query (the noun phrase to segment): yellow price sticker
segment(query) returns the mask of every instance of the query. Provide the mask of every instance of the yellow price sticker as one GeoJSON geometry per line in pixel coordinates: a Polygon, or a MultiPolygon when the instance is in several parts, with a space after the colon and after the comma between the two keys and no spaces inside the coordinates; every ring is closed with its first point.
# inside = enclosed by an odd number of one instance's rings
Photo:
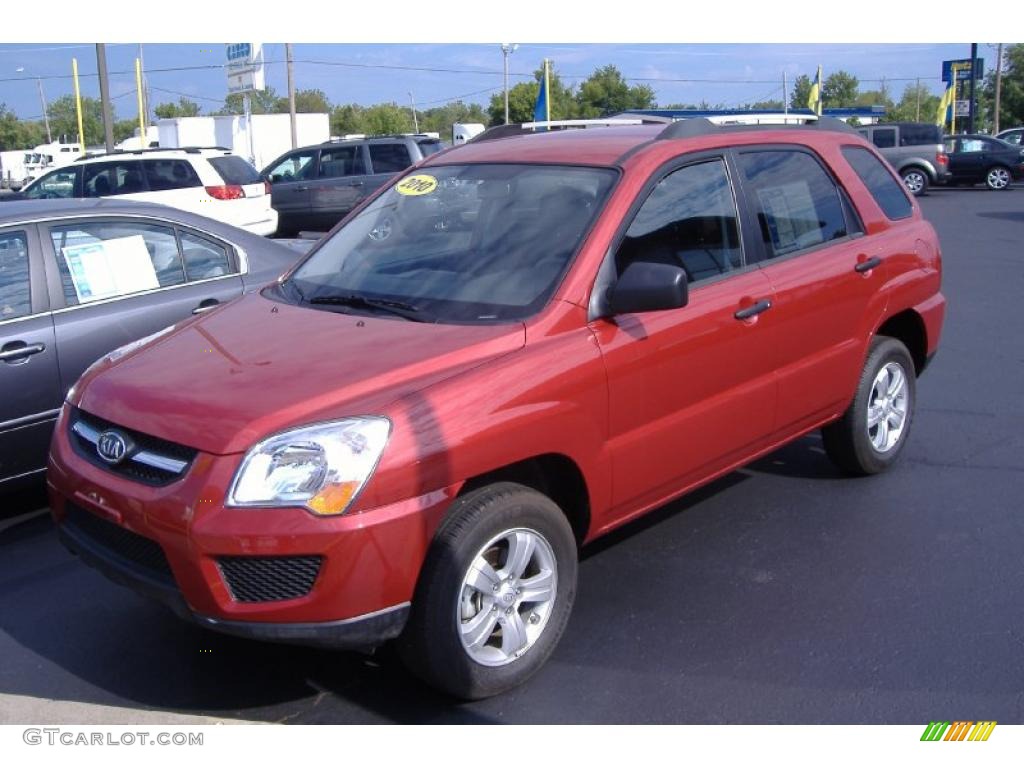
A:
{"type": "Polygon", "coordinates": [[[426,195],[434,191],[437,187],[438,183],[436,178],[430,175],[424,174],[415,174],[404,179],[396,185],[396,189],[399,194],[410,196],[426,195]]]}

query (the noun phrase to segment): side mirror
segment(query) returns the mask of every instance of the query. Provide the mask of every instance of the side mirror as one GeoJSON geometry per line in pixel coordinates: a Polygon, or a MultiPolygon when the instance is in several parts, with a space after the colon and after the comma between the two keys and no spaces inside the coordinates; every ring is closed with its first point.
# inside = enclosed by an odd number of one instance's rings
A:
{"type": "Polygon", "coordinates": [[[688,304],[688,281],[686,271],[680,266],[660,263],[634,262],[628,266],[620,278],[610,290],[609,304],[612,315],[647,312],[680,308],[688,304]]]}

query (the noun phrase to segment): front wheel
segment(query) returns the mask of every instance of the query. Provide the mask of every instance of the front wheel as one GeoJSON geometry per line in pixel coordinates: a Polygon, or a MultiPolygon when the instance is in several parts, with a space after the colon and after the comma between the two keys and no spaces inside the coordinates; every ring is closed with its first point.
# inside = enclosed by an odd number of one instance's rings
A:
{"type": "Polygon", "coordinates": [[[577,564],[576,540],[564,514],[549,498],[525,486],[504,482],[477,489],[460,498],[435,537],[422,570],[407,626],[398,642],[399,652],[410,671],[431,685],[462,699],[482,699],[520,685],[540,668],[553,651],[566,626],[575,596],[577,564]]]}
{"type": "Polygon", "coordinates": [[[840,419],[822,429],[824,446],[828,456],[840,468],[852,475],[869,475],[884,471],[896,462],[904,449],[910,432],[916,396],[916,373],[910,353],[902,342],[891,337],[878,336],[873,339],[858,385],[854,400],[840,419]]]}
{"type": "Polygon", "coordinates": [[[1009,170],[999,165],[988,170],[985,179],[986,186],[991,190],[1003,190],[1008,188],[1011,182],[1011,176],[1009,170]]]}
{"type": "Polygon", "coordinates": [[[924,195],[927,191],[929,182],[927,174],[919,168],[909,168],[903,172],[902,179],[904,184],[908,191],[916,197],[924,195]]]}

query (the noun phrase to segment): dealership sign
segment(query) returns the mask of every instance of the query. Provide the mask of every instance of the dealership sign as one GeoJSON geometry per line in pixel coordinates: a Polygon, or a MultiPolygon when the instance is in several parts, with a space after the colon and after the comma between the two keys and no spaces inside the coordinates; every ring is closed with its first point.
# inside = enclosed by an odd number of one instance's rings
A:
{"type": "MultiPolygon", "coordinates": [[[[942,82],[947,83],[952,82],[952,73],[955,68],[956,74],[956,80],[962,81],[971,79],[971,59],[950,60],[946,60],[942,62],[942,82]]],[[[984,58],[976,58],[974,61],[974,75],[975,79],[982,79],[984,75],[984,58]]]]}
{"type": "Polygon", "coordinates": [[[226,45],[228,90],[229,94],[246,92],[256,90],[265,90],[264,60],[261,43],[235,43],[226,45]]]}

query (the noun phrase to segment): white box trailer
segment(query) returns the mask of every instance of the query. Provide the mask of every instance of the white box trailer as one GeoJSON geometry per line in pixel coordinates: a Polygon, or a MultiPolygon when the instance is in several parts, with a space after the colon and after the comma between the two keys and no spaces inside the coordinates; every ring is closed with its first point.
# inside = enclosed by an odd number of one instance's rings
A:
{"type": "Polygon", "coordinates": [[[13,150],[0,152],[0,178],[3,182],[3,186],[6,188],[13,186],[20,187],[27,175],[25,164],[25,150],[13,150]]]}
{"type": "MultiPolygon", "coordinates": [[[[160,148],[199,146],[222,146],[247,159],[259,170],[281,155],[291,150],[290,116],[286,114],[252,115],[252,142],[250,146],[250,130],[245,117],[236,115],[187,117],[162,119],[157,122],[160,148]]],[[[326,142],[330,140],[329,117],[326,113],[302,113],[296,115],[297,146],[302,147],[326,142]]]]}

